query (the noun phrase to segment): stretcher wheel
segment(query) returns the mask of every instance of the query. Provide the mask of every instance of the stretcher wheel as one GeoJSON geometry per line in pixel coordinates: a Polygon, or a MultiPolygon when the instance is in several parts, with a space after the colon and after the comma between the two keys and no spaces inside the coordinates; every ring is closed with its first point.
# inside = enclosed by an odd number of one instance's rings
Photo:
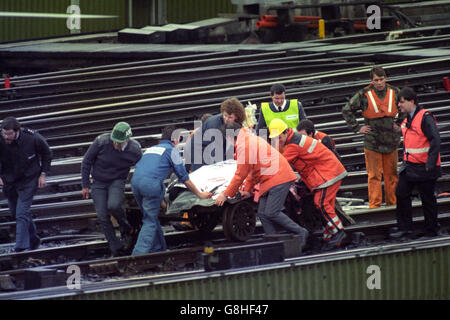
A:
{"type": "Polygon", "coordinates": [[[228,240],[235,241],[245,241],[250,238],[253,234],[255,229],[256,223],[256,213],[257,211],[255,203],[250,201],[242,201],[231,205],[225,208],[223,215],[222,223],[225,236],[228,240]]]}

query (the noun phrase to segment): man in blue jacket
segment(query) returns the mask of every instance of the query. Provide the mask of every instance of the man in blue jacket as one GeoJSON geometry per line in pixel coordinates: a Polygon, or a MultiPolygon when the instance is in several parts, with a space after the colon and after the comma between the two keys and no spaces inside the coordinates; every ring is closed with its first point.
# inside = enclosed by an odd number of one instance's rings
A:
{"type": "Polygon", "coordinates": [[[50,169],[52,154],[48,144],[44,138],[38,133],[32,130],[21,127],[17,119],[13,117],[7,117],[2,122],[2,133],[0,141],[0,184],[7,199],[9,208],[12,215],[16,220],[16,238],[15,251],[20,252],[29,249],[33,250],[38,248],[40,244],[40,239],[37,234],[35,225],[32,218],[30,207],[37,188],[43,188],[46,183],[46,175],[50,169]]]}
{"type": "Polygon", "coordinates": [[[187,188],[199,197],[205,199],[212,195],[208,192],[200,192],[192,182],[189,177],[180,154],[176,147],[179,142],[179,137],[175,136],[174,131],[176,130],[174,126],[170,126],[163,129],[162,134],[162,138],[159,144],[146,149],[145,153],[137,164],[131,182],[131,184],[134,196],[143,214],[142,226],[135,246],[132,255],[139,255],[152,252],[163,251],[167,249],[163,231],[158,219],[161,203],[164,197],[165,191],[165,186],[163,182],[168,176],[173,169],[179,180],[185,184],[187,188]]]}
{"type": "Polygon", "coordinates": [[[136,140],[131,139],[132,133],[130,125],[125,122],[119,122],[114,127],[111,133],[105,133],[98,136],[90,146],[83,159],[81,168],[82,178],[82,195],[84,199],[89,199],[89,188],[91,187],[92,195],[98,218],[101,227],[109,244],[111,251],[114,256],[126,255],[131,245],[130,226],[127,221],[122,203],[124,198],[124,194],[125,184],[131,167],[135,165],[140,159],[142,155],[142,150],[140,144],[136,140]],[[123,241],[123,244],[116,236],[115,231],[110,219],[111,214],[117,220],[123,241]],[[93,180],[92,187],[89,178],[92,173],[93,180]]]}
{"type": "Polygon", "coordinates": [[[223,161],[228,159],[232,159],[234,155],[234,146],[230,145],[223,136],[220,130],[224,124],[229,124],[235,122],[242,124],[246,118],[245,109],[237,98],[231,98],[223,101],[220,109],[221,113],[208,118],[202,125],[201,129],[196,130],[192,136],[188,141],[184,149],[184,157],[189,171],[192,172],[206,164],[211,164],[223,161]]]}

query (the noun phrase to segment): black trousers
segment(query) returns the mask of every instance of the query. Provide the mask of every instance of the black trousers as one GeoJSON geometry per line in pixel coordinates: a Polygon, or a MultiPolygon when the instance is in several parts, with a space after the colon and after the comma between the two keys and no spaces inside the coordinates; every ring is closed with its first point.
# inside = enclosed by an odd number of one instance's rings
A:
{"type": "Polygon", "coordinates": [[[424,181],[412,181],[407,179],[405,172],[400,174],[396,190],[397,202],[397,208],[396,213],[398,226],[401,231],[413,231],[412,212],[412,204],[411,195],[414,187],[417,186],[422,203],[422,207],[425,221],[424,233],[427,235],[436,235],[439,229],[437,221],[437,214],[438,214],[436,198],[434,194],[435,190],[436,179],[424,181]]]}

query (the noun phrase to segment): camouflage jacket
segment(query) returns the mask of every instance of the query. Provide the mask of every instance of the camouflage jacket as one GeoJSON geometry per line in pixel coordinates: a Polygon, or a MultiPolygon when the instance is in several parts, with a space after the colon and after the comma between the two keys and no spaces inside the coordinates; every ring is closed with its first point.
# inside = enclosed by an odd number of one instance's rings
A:
{"type": "Polygon", "coordinates": [[[399,89],[388,84],[387,84],[383,91],[378,91],[371,85],[358,91],[342,109],[343,116],[350,130],[354,131],[355,133],[359,132],[362,125],[370,125],[371,129],[369,133],[364,135],[364,148],[381,153],[391,153],[399,147],[401,135],[400,125],[407,114],[399,112],[395,118],[389,117],[378,118],[374,119],[364,118],[364,124],[360,125],[357,121],[357,117],[362,117],[361,113],[368,108],[368,101],[365,93],[370,90],[374,90],[376,94],[380,99],[384,99],[388,87],[396,91],[395,105],[397,106],[398,102],[398,95],[399,89]],[[393,129],[393,124],[395,123],[400,127],[396,130],[393,129]]]}

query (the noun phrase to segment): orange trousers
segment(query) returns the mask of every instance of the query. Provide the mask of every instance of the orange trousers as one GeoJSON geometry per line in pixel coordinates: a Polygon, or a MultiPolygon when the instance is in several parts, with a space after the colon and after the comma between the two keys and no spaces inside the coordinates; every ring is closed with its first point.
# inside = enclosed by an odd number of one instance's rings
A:
{"type": "Polygon", "coordinates": [[[341,180],[326,188],[314,190],[314,203],[317,208],[321,213],[326,222],[325,229],[323,233],[323,240],[328,241],[335,234],[340,230],[344,229],[341,221],[336,214],[335,209],[335,204],[337,193],[341,184],[341,180]]]}
{"type": "Polygon", "coordinates": [[[396,198],[395,191],[398,180],[397,165],[398,167],[398,154],[397,150],[391,153],[385,154],[366,149],[364,149],[365,155],[366,168],[368,175],[368,188],[369,208],[375,208],[380,206],[382,202],[382,176],[384,176],[384,185],[385,201],[386,205],[396,205],[396,198]]]}

